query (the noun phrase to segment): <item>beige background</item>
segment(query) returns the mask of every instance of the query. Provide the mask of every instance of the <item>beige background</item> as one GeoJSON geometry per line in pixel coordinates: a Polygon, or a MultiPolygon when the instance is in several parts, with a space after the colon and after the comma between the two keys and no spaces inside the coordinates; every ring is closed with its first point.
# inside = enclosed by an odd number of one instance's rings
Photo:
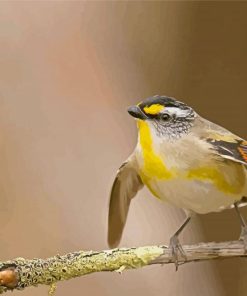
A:
{"type": "MultiPolygon", "coordinates": [[[[79,249],[106,249],[106,229],[108,194],[117,168],[133,150],[136,140],[136,128],[133,120],[126,112],[126,107],[154,94],[164,94],[176,97],[190,104],[202,115],[225,126],[247,139],[246,123],[247,99],[246,79],[247,75],[247,3],[144,2],[0,2],[0,128],[1,260],[18,257],[44,257],[79,249]]],[[[115,273],[94,274],[59,284],[57,295],[154,295],[184,295],[197,296],[246,295],[246,277],[247,269],[245,259],[190,264],[182,266],[176,274],[173,266],[151,267],[136,271],[129,271],[120,276],[115,273]]],[[[183,212],[151,198],[147,190],[142,190],[133,203],[121,246],[168,243],[169,238],[183,219],[183,212]]],[[[218,214],[212,214],[195,218],[182,236],[183,241],[189,243],[198,241],[236,239],[239,234],[239,223],[233,210],[218,214]]],[[[21,295],[46,295],[47,287],[26,289],[21,295]]]]}

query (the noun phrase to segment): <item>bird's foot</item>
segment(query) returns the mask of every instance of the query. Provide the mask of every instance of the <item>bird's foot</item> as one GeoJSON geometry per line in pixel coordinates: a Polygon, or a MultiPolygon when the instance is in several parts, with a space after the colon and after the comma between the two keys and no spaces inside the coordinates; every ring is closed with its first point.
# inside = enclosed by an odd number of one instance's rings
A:
{"type": "Polygon", "coordinates": [[[247,224],[246,226],[242,226],[241,228],[241,232],[239,240],[243,241],[244,245],[245,253],[247,253],[247,224]]]}
{"type": "Polygon", "coordinates": [[[171,252],[174,262],[176,270],[177,272],[179,264],[178,260],[179,252],[181,257],[182,256],[186,262],[187,258],[185,252],[183,249],[181,244],[180,243],[177,235],[173,235],[170,240],[170,244],[169,246],[171,250],[171,252]]]}

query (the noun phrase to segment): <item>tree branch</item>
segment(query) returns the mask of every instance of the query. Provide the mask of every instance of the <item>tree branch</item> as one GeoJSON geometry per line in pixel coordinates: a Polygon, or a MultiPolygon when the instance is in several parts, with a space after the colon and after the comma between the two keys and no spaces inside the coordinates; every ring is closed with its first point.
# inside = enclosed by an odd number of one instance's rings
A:
{"type": "MultiPolygon", "coordinates": [[[[49,293],[51,296],[55,290],[55,284],[60,281],[67,280],[94,272],[109,271],[114,271],[121,272],[126,269],[134,269],[153,264],[166,264],[174,262],[170,249],[166,246],[146,246],[148,247],[127,248],[123,248],[96,252],[92,251],[80,251],[71,253],[61,256],[58,255],[47,259],[28,259],[18,258],[10,261],[0,262],[0,293],[15,289],[21,290],[30,286],[36,286],[41,284],[51,286],[49,293]]],[[[223,259],[237,257],[247,257],[247,253],[245,253],[244,245],[242,241],[231,241],[233,242],[211,243],[202,243],[195,245],[182,246],[187,256],[187,261],[182,257],[178,258],[179,264],[183,264],[188,262],[215,259],[223,259]]]]}

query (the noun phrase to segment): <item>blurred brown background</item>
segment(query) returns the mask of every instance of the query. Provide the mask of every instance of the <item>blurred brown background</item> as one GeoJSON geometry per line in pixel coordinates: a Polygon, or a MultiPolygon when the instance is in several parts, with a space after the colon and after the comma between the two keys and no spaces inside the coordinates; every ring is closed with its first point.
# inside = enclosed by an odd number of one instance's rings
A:
{"type": "MultiPolygon", "coordinates": [[[[173,96],[190,104],[202,115],[230,129],[247,139],[246,123],[247,99],[246,79],[247,75],[247,3],[232,2],[28,2],[0,2],[0,132],[1,260],[17,257],[44,257],[75,250],[106,249],[106,222],[109,190],[117,169],[134,148],[136,141],[136,129],[133,119],[129,117],[126,111],[127,106],[151,95],[162,94],[173,96]]],[[[122,277],[115,273],[104,273],[91,275],[59,284],[57,295],[155,295],[184,295],[197,296],[246,295],[247,284],[246,280],[247,268],[245,260],[227,260],[183,265],[176,274],[173,266],[149,267],[141,270],[124,272],[122,277]]],[[[144,189],[133,203],[121,245],[126,246],[167,243],[169,238],[183,219],[183,212],[152,198],[144,189]]],[[[236,239],[239,235],[239,223],[233,210],[218,214],[212,214],[195,218],[182,236],[183,242],[216,241],[236,239]]],[[[26,289],[21,295],[46,295],[48,287],[26,289]]]]}

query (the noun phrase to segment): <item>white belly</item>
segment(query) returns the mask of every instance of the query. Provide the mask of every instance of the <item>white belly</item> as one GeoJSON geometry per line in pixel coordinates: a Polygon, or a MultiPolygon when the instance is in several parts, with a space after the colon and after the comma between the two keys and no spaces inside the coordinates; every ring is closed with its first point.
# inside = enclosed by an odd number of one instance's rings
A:
{"type": "Polygon", "coordinates": [[[173,180],[162,181],[157,180],[150,182],[149,186],[152,192],[154,192],[162,201],[167,201],[180,208],[193,211],[202,214],[219,211],[230,206],[235,202],[241,199],[244,196],[241,194],[227,194],[218,190],[212,183],[206,181],[192,180],[175,179],[173,180]]]}

